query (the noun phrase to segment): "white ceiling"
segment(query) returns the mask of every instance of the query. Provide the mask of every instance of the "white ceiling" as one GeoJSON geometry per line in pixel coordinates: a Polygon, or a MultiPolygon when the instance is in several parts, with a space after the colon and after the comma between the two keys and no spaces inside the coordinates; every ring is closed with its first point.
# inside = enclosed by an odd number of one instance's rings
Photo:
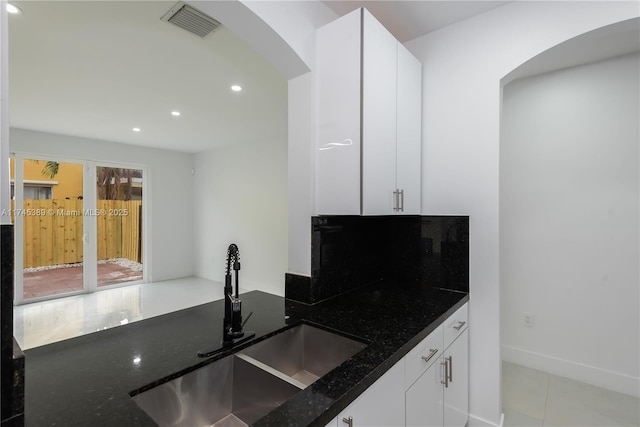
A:
{"type": "MultiPolygon", "coordinates": [[[[9,87],[10,125],[15,127],[195,153],[226,145],[287,139],[287,82],[269,62],[259,55],[246,43],[223,26],[204,40],[159,18],[174,5],[174,1],[42,1],[24,0],[15,2],[24,13],[9,17],[9,87]],[[230,90],[232,84],[241,84],[244,90],[238,93],[230,90]],[[172,109],[182,112],[180,117],[170,116],[172,109]],[[142,128],[141,133],[132,132],[133,127],[142,128]]],[[[323,1],[339,17],[364,5],[401,41],[406,41],[505,4],[508,1],[323,1]]],[[[512,78],[567,66],[567,58],[572,57],[575,64],[613,55],[614,50],[629,50],[634,35],[637,39],[637,23],[633,34],[630,28],[609,32],[607,36],[587,38],[587,43],[574,42],[563,52],[559,50],[534,61],[512,78]]]]}
{"type": "Polygon", "coordinates": [[[287,84],[271,64],[257,54],[243,41],[223,27],[203,39],[160,19],[175,2],[163,1],[16,1],[23,14],[9,17],[10,125],[14,127],[190,152],[198,152],[222,145],[286,138],[287,102],[287,84]],[[230,91],[231,84],[240,84],[244,89],[238,93],[230,91]],[[173,109],[183,113],[180,117],[170,116],[173,109]],[[141,133],[132,132],[133,127],[141,127],[141,133]]]}
{"type": "Polygon", "coordinates": [[[338,15],[342,16],[360,7],[366,7],[397,39],[403,43],[443,27],[485,12],[510,2],[508,1],[497,1],[475,0],[466,1],[456,0],[441,1],[427,0],[395,0],[379,1],[375,0],[361,1],[342,1],[331,0],[322,2],[338,15]]]}
{"type": "MultiPolygon", "coordinates": [[[[9,17],[10,125],[14,127],[189,152],[199,152],[225,145],[286,138],[287,102],[287,84],[272,65],[224,26],[203,40],[160,19],[175,2],[169,1],[23,1],[14,2],[23,10],[21,15],[9,17]],[[231,84],[241,84],[244,89],[239,93],[230,92],[231,84]],[[183,114],[179,117],[171,117],[170,112],[175,109],[183,114]],[[132,132],[133,127],[141,127],[141,133],[132,132]]],[[[365,4],[402,42],[505,3],[492,1],[329,1],[324,3],[339,16],[365,4]]]]}

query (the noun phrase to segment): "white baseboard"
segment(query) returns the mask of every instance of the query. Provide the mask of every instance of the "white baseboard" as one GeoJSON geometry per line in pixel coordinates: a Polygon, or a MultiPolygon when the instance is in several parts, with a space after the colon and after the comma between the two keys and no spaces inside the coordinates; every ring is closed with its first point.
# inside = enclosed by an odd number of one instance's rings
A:
{"type": "Polygon", "coordinates": [[[473,415],[474,414],[469,414],[469,420],[467,426],[470,427],[502,427],[504,420],[504,415],[502,412],[500,419],[499,424],[495,424],[484,419],[473,415]]]}
{"type": "Polygon", "coordinates": [[[508,362],[535,369],[555,375],[564,377],[596,386],[636,397],[640,397],[640,378],[635,377],[575,362],[525,350],[506,345],[502,345],[502,359],[508,362]]]}

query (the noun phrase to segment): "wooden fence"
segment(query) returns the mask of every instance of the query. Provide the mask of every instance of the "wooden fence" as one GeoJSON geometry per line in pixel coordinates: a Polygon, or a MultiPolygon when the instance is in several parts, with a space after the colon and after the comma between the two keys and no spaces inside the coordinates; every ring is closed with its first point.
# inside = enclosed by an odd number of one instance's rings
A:
{"type": "Polygon", "coordinates": [[[97,236],[98,260],[114,258],[126,258],[141,263],[141,201],[99,200],[96,209],[84,209],[83,200],[50,199],[46,200],[24,200],[24,209],[15,213],[24,217],[24,268],[83,262],[83,216],[95,216],[97,220],[97,236]]]}

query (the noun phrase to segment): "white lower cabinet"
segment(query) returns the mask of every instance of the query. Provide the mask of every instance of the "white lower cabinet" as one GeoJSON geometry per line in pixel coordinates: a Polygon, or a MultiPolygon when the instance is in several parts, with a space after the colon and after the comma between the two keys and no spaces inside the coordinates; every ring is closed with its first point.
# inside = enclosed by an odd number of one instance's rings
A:
{"type": "MultiPolygon", "coordinates": [[[[425,347],[418,354],[423,361],[423,370],[409,377],[410,370],[407,368],[406,391],[405,395],[406,403],[406,425],[414,427],[464,427],[468,420],[468,352],[467,305],[465,305],[447,320],[421,343],[416,348],[425,347]],[[428,365],[427,349],[440,355],[428,365]],[[434,352],[443,348],[444,352],[434,352]],[[428,343],[426,348],[423,343],[428,343]]],[[[416,356],[412,357],[413,350],[406,357],[406,366],[416,362],[416,356]]]]}
{"type": "Polygon", "coordinates": [[[397,363],[343,411],[338,415],[338,427],[400,427],[405,426],[404,372],[404,359],[397,363]]]}
{"type": "Polygon", "coordinates": [[[338,427],[338,418],[335,418],[329,422],[325,427],[338,427]]]}
{"type": "Polygon", "coordinates": [[[439,357],[406,392],[406,426],[419,427],[443,427],[443,386],[441,382],[443,368],[441,364],[443,358],[439,357]]]}
{"type": "Polygon", "coordinates": [[[388,371],[325,427],[394,427],[398,426],[417,427],[464,427],[468,421],[468,335],[467,304],[465,304],[416,346],[399,362],[388,371]]]}
{"type": "Polygon", "coordinates": [[[406,425],[413,427],[462,427],[466,425],[468,418],[468,334],[466,329],[436,362],[428,368],[412,386],[406,391],[406,425]]]}
{"type": "Polygon", "coordinates": [[[449,427],[461,427],[465,426],[468,420],[468,331],[464,330],[455,340],[445,352],[444,359],[447,364],[447,368],[449,372],[447,384],[444,389],[444,421],[443,425],[449,427]]]}

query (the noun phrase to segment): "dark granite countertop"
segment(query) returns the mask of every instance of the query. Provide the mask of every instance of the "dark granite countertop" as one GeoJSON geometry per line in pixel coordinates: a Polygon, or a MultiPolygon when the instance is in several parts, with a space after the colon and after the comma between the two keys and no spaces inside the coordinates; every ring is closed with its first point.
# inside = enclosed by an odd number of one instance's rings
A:
{"type": "MultiPolygon", "coordinates": [[[[223,305],[222,300],[36,348],[26,350],[25,426],[152,426],[156,424],[131,400],[130,394],[174,378],[229,354],[222,353],[207,359],[198,358],[196,352],[221,340],[223,305]]],[[[468,294],[411,285],[386,283],[372,286],[311,306],[258,291],[242,294],[243,314],[254,313],[244,329],[256,330],[256,341],[265,338],[284,328],[303,322],[316,324],[364,339],[370,343],[366,348],[257,422],[257,426],[324,426],[451,314],[468,300],[468,294]]]]}

